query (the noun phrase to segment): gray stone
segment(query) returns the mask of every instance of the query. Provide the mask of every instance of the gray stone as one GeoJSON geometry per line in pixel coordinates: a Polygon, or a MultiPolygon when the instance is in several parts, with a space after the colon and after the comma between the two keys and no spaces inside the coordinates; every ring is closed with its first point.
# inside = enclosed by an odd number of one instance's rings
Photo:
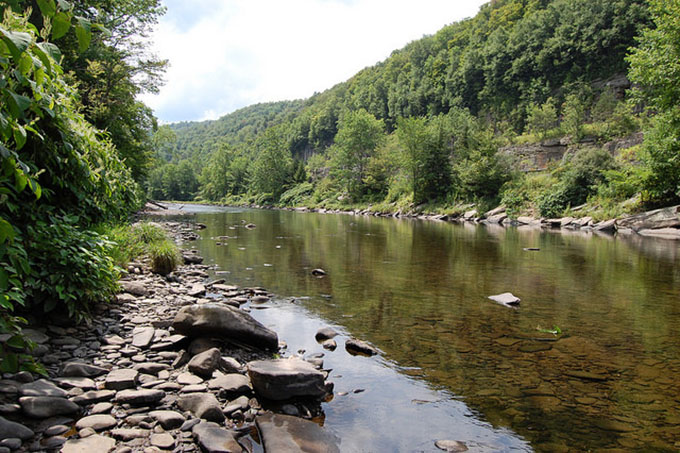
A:
{"type": "Polygon", "coordinates": [[[521,299],[515,296],[511,293],[507,292],[502,294],[489,296],[488,298],[502,305],[509,306],[519,306],[521,299]]]}
{"type": "Polygon", "coordinates": [[[333,351],[337,348],[337,344],[335,340],[333,339],[329,339],[322,341],[321,345],[324,349],[328,350],[333,351]]]}
{"type": "Polygon", "coordinates": [[[183,425],[186,420],[184,416],[178,412],[169,410],[160,410],[156,411],[153,411],[148,414],[153,418],[158,421],[161,426],[166,430],[171,430],[176,429],[183,425]]]}
{"type": "Polygon", "coordinates": [[[178,333],[193,337],[210,336],[232,339],[262,348],[274,350],[278,348],[278,335],[261,324],[246,313],[236,308],[225,305],[209,303],[183,307],[176,316],[173,322],[173,327],[178,333]]]}
{"type": "Polygon", "coordinates": [[[617,221],[618,226],[625,228],[629,228],[635,231],[646,229],[677,228],[680,227],[680,205],[653,210],[626,217],[617,221]]]}
{"type": "Polygon", "coordinates": [[[139,373],[137,370],[131,369],[117,369],[111,371],[107,376],[105,382],[105,388],[112,390],[121,390],[133,388],[135,387],[139,373]]]}
{"type": "Polygon", "coordinates": [[[231,432],[215,423],[209,422],[200,422],[193,427],[192,431],[198,442],[202,450],[207,453],[227,453],[242,452],[242,447],[234,438],[231,432]]]}
{"type": "Polygon", "coordinates": [[[1,441],[0,442],[0,446],[8,448],[11,450],[16,450],[20,448],[22,444],[22,439],[14,437],[10,437],[12,438],[6,438],[1,441]]]}
{"type": "Polygon", "coordinates": [[[49,437],[59,435],[69,431],[70,428],[67,426],[62,424],[59,424],[51,426],[45,430],[43,433],[44,436],[49,437]]]}
{"type": "Polygon", "coordinates": [[[191,341],[187,350],[193,356],[209,350],[215,348],[219,347],[219,343],[211,338],[200,337],[194,339],[191,341]]]}
{"type": "Polygon", "coordinates": [[[188,292],[187,294],[192,297],[200,297],[205,295],[206,293],[206,289],[205,285],[199,283],[195,283],[188,292]]]}
{"type": "Polygon", "coordinates": [[[139,348],[147,348],[151,343],[153,339],[156,330],[152,327],[138,327],[133,330],[133,335],[132,346],[139,348]]]}
{"type": "Polygon", "coordinates": [[[210,421],[221,423],[225,418],[220,405],[215,396],[210,393],[189,393],[181,396],[177,402],[178,407],[182,410],[191,412],[195,417],[210,421]]]}
{"type": "Polygon", "coordinates": [[[25,338],[34,342],[37,344],[43,344],[50,340],[49,336],[43,332],[33,329],[22,329],[22,333],[25,338]]]}
{"type": "Polygon", "coordinates": [[[607,232],[612,232],[616,230],[616,226],[617,222],[615,218],[610,220],[604,221],[597,224],[593,226],[594,231],[607,232]]]}
{"type": "Polygon", "coordinates": [[[378,354],[378,350],[372,346],[365,342],[357,339],[348,339],[345,343],[345,348],[350,354],[359,355],[373,356],[378,354]]]}
{"type": "Polygon", "coordinates": [[[158,373],[169,368],[167,364],[151,362],[147,362],[143,363],[135,364],[133,368],[141,373],[153,375],[158,375],[158,373]]]}
{"type": "Polygon", "coordinates": [[[102,402],[94,405],[90,411],[91,414],[101,414],[110,412],[113,407],[114,406],[110,403],[106,402],[102,402]]]}
{"type": "Polygon", "coordinates": [[[77,421],[75,427],[79,430],[87,428],[91,428],[96,431],[100,431],[104,430],[109,429],[117,425],[116,419],[110,415],[101,414],[97,414],[84,417],[77,421]]]}
{"type": "Polygon", "coordinates": [[[69,377],[85,377],[90,378],[99,376],[104,374],[108,372],[108,370],[104,368],[88,364],[77,362],[69,362],[65,364],[60,376],[69,377]]]}
{"type": "Polygon", "coordinates": [[[67,389],[74,388],[80,388],[86,390],[95,389],[96,387],[94,380],[84,377],[60,377],[53,380],[62,387],[67,389]]]}
{"type": "Polygon", "coordinates": [[[221,351],[217,348],[213,348],[196,355],[189,361],[188,368],[191,372],[203,378],[207,379],[211,377],[214,371],[219,365],[221,357],[221,351]]]}
{"type": "Polygon", "coordinates": [[[247,366],[251,382],[255,392],[265,398],[273,400],[284,400],[296,397],[302,397],[306,396],[320,398],[327,394],[325,383],[325,375],[309,363],[298,358],[291,358],[287,359],[281,359],[249,362],[247,366]]]}
{"type": "Polygon", "coordinates": [[[114,439],[100,435],[95,434],[83,439],[72,439],[67,441],[62,448],[61,453],[107,453],[114,449],[116,443],[114,439]]]}
{"type": "Polygon", "coordinates": [[[177,383],[184,385],[192,385],[201,384],[204,380],[204,379],[191,373],[187,372],[182,372],[177,377],[177,383]]]}
{"type": "Polygon", "coordinates": [[[48,380],[44,379],[40,379],[36,381],[19,386],[19,393],[23,396],[45,396],[60,397],[62,398],[67,396],[67,392],[48,380]]]}
{"type": "Polygon", "coordinates": [[[150,440],[151,445],[163,449],[171,449],[175,444],[175,439],[171,434],[167,433],[156,433],[151,435],[150,440]]]}
{"type": "Polygon", "coordinates": [[[208,386],[211,390],[223,391],[229,393],[245,393],[251,391],[250,381],[247,377],[241,374],[229,374],[225,375],[221,375],[209,381],[208,386]]]}
{"type": "Polygon", "coordinates": [[[219,368],[227,373],[239,373],[243,371],[243,365],[241,364],[235,359],[231,357],[221,357],[220,364],[219,368]]]}
{"type": "Polygon", "coordinates": [[[80,408],[77,404],[64,398],[43,396],[28,396],[18,399],[24,414],[30,417],[42,419],[58,415],[68,415],[78,413],[80,408]]]}
{"type": "Polygon", "coordinates": [[[680,228],[661,228],[657,229],[642,229],[637,232],[643,236],[663,238],[665,239],[680,240],[680,228]]]}
{"type": "Polygon", "coordinates": [[[315,336],[315,339],[319,342],[326,340],[331,339],[338,335],[338,332],[337,332],[333,329],[329,327],[325,327],[318,330],[315,336]]]}
{"type": "Polygon", "coordinates": [[[149,291],[146,285],[140,282],[132,281],[119,281],[121,288],[126,292],[133,295],[142,297],[149,295],[149,291]]]}
{"type": "Polygon", "coordinates": [[[118,428],[111,431],[111,435],[115,438],[126,442],[134,439],[141,438],[146,438],[149,434],[149,430],[145,429],[137,428],[118,428]]]}
{"type": "Polygon", "coordinates": [[[23,425],[6,419],[0,416],[0,439],[14,438],[18,438],[24,440],[30,439],[34,436],[34,432],[30,429],[23,425]]]}
{"type": "Polygon", "coordinates": [[[265,451],[274,452],[303,451],[309,453],[340,453],[340,440],[333,434],[325,430],[316,423],[293,416],[269,413],[257,417],[256,422],[265,451]]]}
{"type": "Polygon", "coordinates": [[[79,405],[86,405],[93,404],[106,401],[113,399],[116,394],[114,390],[101,390],[97,391],[93,390],[71,398],[71,401],[79,405]]]}
{"type": "Polygon", "coordinates": [[[453,452],[458,453],[468,451],[466,444],[462,442],[454,440],[439,440],[434,443],[436,447],[447,452],[453,452]]]}
{"type": "Polygon", "coordinates": [[[165,392],[160,390],[150,389],[144,389],[140,390],[124,390],[117,393],[115,398],[116,402],[138,406],[155,404],[161,401],[165,396],[165,392]]]}

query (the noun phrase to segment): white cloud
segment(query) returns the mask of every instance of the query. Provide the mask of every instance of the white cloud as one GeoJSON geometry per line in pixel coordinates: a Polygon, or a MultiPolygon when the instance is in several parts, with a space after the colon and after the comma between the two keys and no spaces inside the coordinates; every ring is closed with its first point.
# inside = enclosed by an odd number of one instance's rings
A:
{"type": "Polygon", "coordinates": [[[360,70],[387,58],[392,51],[425,34],[432,34],[445,25],[475,14],[483,1],[420,0],[416,2],[403,0],[235,0],[206,1],[166,0],[168,12],[159,25],[154,37],[154,48],[159,57],[169,59],[171,65],[166,75],[167,82],[158,95],[144,95],[142,100],[152,107],[162,121],[197,120],[217,117],[253,103],[308,97],[347,79],[360,70]]]}

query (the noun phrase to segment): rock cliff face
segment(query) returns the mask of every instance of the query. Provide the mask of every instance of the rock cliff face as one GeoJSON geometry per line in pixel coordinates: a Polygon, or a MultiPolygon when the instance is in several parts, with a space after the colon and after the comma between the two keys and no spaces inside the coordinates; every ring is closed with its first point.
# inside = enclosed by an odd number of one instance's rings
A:
{"type": "MultiPolygon", "coordinates": [[[[550,163],[559,162],[567,154],[573,153],[580,149],[596,147],[601,147],[591,138],[586,137],[578,143],[570,143],[569,139],[553,140],[547,140],[538,144],[517,145],[509,146],[499,149],[500,153],[508,156],[512,159],[519,170],[526,172],[543,171],[547,169],[550,163]]],[[[610,141],[600,146],[614,155],[624,150],[642,143],[642,133],[635,133],[630,136],[610,141]]]]}

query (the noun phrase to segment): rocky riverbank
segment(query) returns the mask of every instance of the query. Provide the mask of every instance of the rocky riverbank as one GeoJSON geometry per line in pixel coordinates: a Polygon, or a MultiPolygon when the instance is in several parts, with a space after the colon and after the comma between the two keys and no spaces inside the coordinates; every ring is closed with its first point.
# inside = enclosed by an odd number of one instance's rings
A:
{"type": "MultiPolygon", "coordinates": [[[[278,352],[285,349],[277,334],[249,316],[249,305],[270,299],[271,295],[261,288],[240,288],[209,278],[208,269],[198,254],[185,252],[184,265],[168,276],[153,275],[145,262],[130,263],[121,283],[122,291],[113,302],[95,305],[91,322],[77,326],[52,323],[37,325],[33,321],[25,333],[38,345],[34,353],[46,367],[49,376],[41,377],[25,372],[4,375],[0,383],[0,452],[18,451],[107,452],[249,452],[255,450],[274,451],[339,451],[338,439],[310,419],[321,415],[321,401],[332,397],[333,386],[323,368],[322,354],[305,361],[302,357],[277,358],[278,352]]],[[[178,223],[165,223],[177,241],[195,238],[194,226],[178,223]]]]}

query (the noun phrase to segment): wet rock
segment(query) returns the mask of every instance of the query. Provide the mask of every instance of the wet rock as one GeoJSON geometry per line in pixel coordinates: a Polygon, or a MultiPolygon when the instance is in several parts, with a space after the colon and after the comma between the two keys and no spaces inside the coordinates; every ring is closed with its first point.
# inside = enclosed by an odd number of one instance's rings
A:
{"type": "Polygon", "coordinates": [[[9,449],[12,450],[16,450],[20,448],[22,444],[22,440],[19,438],[11,437],[13,438],[7,438],[0,441],[0,447],[4,447],[9,449]]]}
{"type": "Polygon", "coordinates": [[[372,346],[365,342],[357,339],[348,339],[345,343],[345,349],[351,354],[355,355],[360,354],[358,355],[372,356],[378,354],[378,350],[372,346]]]}
{"type": "Polygon", "coordinates": [[[228,374],[219,376],[211,380],[208,384],[209,389],[230,393],[245,393],[251,391],[250,381],[247,377],[241,374],[228,374]]]}
{"type": "Polygon", "coordinates": [[[315,336],[315,339],[319,342],[326,340],[331,339],[338,335],[338,332],[337,332],[333,329],[329,327],[325,327],[318,330],[315,336]]]}
{"type": "Polygon", "coordinates": [[[107,453],[115,448],[115,440],[111,438],[96,434],[82,439],[72,439],[67,441],[62,448],[61,453],[107,453]]]}
{"type": "Polygon", "coordinates": [[[104,368],[93,365],[80,362],[69,362],[65,364],[60,376],[67,377],[83,377],[92,378],[105,374],[109,371],[104,368]]]}
{"type": "Polygon", "coordinates": [[[156,411],[152,411],[148,414],[155,420],[158,421],[161,426],[166,430],[171,430],[176,429],[182,426],[186,419],[183,415],[175,411],[167,410],[160,410],[156,411]]]}
{"type": "Polygon", "coordinates": [[[488,298],[502,305],[510,307],[519,306],[521,299],[515,296],[511,293],[507,292],[501,294],[489,296],[488,298]]]}
{"type": "Polygon", "coordinates": [[[104,430],[109,429],[117,425],[116,419],[109,415],[99,414],[97,415],[92,415],[84,417],[77,421],[76,425],[76,429],[81,430],[81,429],[90,428],[94,429],[96,431],[100,431],[104,430]]]}
{"type": "Polygon", "coordinates": [[[24,396],[46,396],[59,397],[63,398],[67,396],[67,392],[57,386],[53,383],[45,379],[39,379],[37,381],[25,384],[19,387],[19,393],[24,396]]]}
{"type": "Polygon", "coordinates": [[[186,250],[182,252],[182,255],[184,263],[185,264],[199,264],[203,262],[203,257],[198,254],[198,252],[194,251],[188,251],[186,250]]]}
{"type": "Polygon", "coordinates": [[[439,440],[435,442],[435,446],[441,450],[448,452],[464,452],[469,450],[465,443],[459,441],[453,440],[439,440]]]}
{"type": "Polygon", "coordinates": [[[256,361],[248,363],[247,368],[253,388],[258,395],[271,400],[284,400],[296,397],[302,397],[306,396],[320,398],[328,393],[325,383],[325,375],[309,363],[297,358],[256,361]]]}
{"type": "Polygon", "coordinates": [[[151,343],[153,339],[155,331],[154,327],[141,327],[133,329],[133,335],[132,346],[142,349],[147,348],[151,343]]]}
{"type": "Polygon", "coordinates": [[[310,453],[340,453],[340,441],[336,436],[322,428],[316,423],[296,417],[270,413],[256,417],[256,424],[261,435],[264,448],[266,452],[302,451],[310,453]]]}
{"type": "Polygon", "coordinates": [[[219,426],[218,424],[210,422],[200,422],[193,427],[192,431],[198,442],[202,450],[208,453],[242,452],[242,447],[234,438],[231,432],[219,426]]]}
{"type": "Polygon", "coordinates": [[[117,393],[115,398],[116,402],[138,406],[155,404],[162,400],[165,396],[165,392],[160,390],[148,389],[144,389],[140,390],[124,390],[117,393]]]}
{"type": "Polygon", "coordinates": [[[192,393],[181,396],[177,402],[178,407],[182,410],[191,412],[195,417],[220,423],[226,420],[220,405],[215,396],[211,393],[192,393]]]}
{"type": "Polygon", "coordinates": [[[322,269],[318,268],[317,269],[313,269],[311,272],[312,275],[315,276],[319,277],[324,276],[326,275],[326,271],[322,269]]]}
{"type": "Polygon", "coordinates": [[[25,415],[29,417],[42,419],[52,417],[58,415],[68,415],[77,413],[80,409],[77,404],[64,398],[41,396],[27,396],[19,399],[19,402],[25,415]]]}
{"type": "Polygon", "coordinates": [[[117,369],[110,372],[107,376],[105,382],[105,388],[112,390],[121,390],[133,388],[136,386],[137,379],[139,372],[133,369],[117,369]]]}
{"type": "Polygon", "coordinates": [[[321,345],[324,349],[328,350],[333,351],[337,348],[337,344],[335,340],[333,339],[329,339],[322,341],[321,345]]]}
{"type": "Polygon", "coordinates": [[[278,346],[278,338],[277,334],[264,326],[243,311],[230,306],[208,303],[183,307],[176,316],[173,322],[173,327],[178,333],[195,337],[208,336],[225,337],[266,349],[276,350],[278,346]]]}
{"type": "Polygon", "coordinates": [[[18,438],[24,440],[30,439],[34,436],[34,432],[30,429],[22,424],[11,421],[4,418],[0,416],[0,439],[14,438],[18,438]]]}
{"type": "Polygon", "coordinates": [[[201,377],[206,379],[210,378],[220,362],[221,356],[221,351],[217,348],[212,348],[195,356],[189,361],[188,368],[191,372],[201,377]]]}

